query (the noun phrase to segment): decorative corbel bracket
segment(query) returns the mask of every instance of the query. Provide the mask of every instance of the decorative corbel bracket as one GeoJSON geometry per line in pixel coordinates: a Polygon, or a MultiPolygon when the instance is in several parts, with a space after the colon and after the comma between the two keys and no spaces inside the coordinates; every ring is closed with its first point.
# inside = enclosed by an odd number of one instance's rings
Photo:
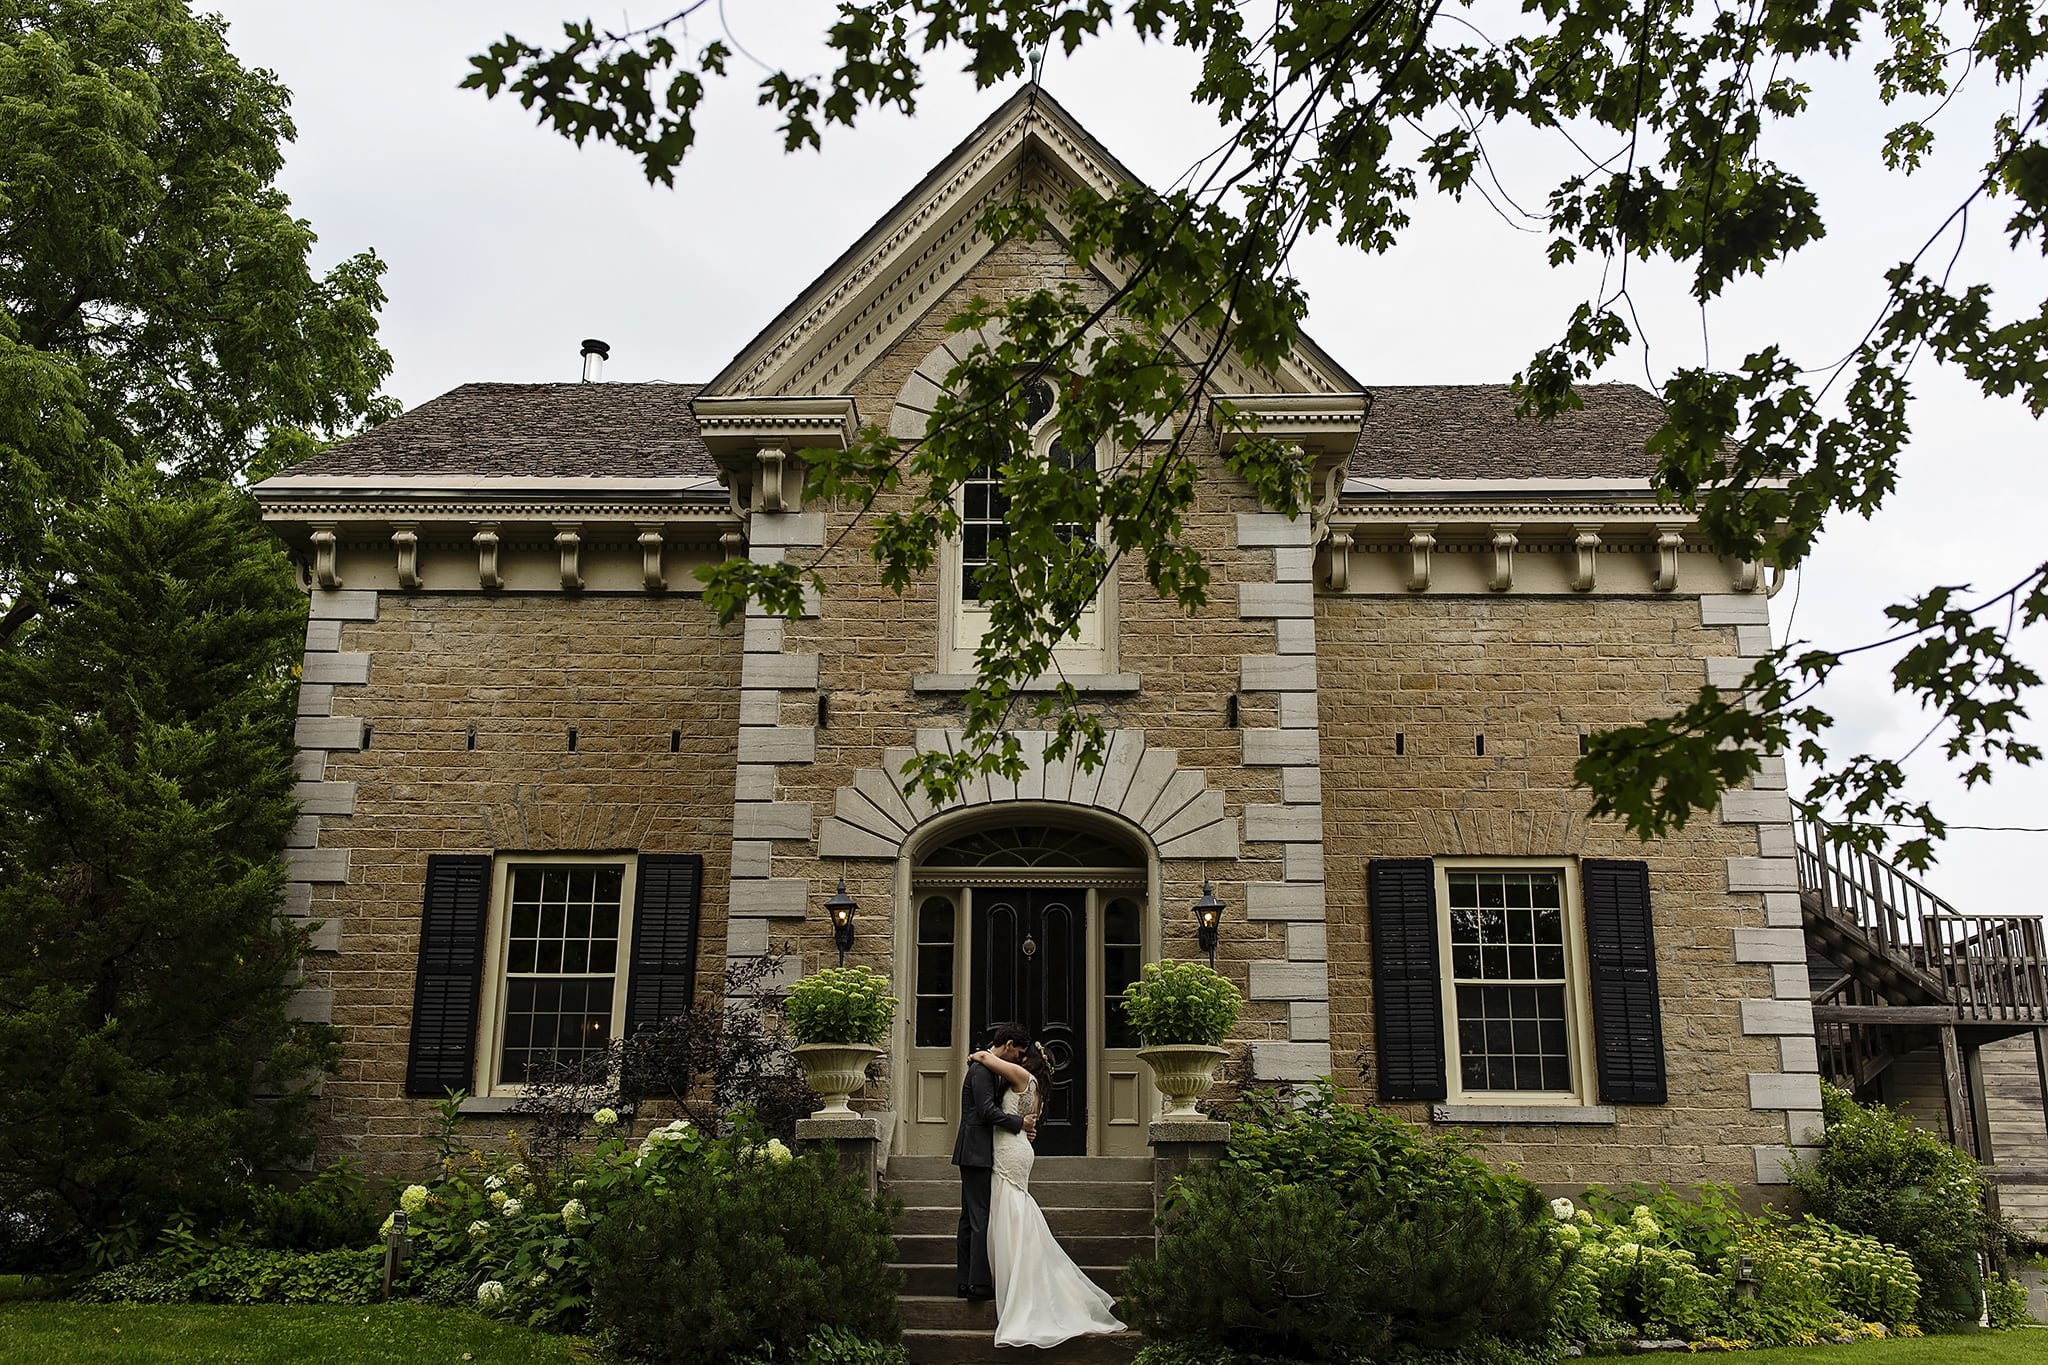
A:
{"type": "Polygon", "coordinates": [[[1678,581],[1678,553],[1683,544],[1684,525],[1680,523],[1658,524],[1656,544],[1658,556],[1656,576],[1652,586],[1655,591],[1665,593],[1675,591],[1678,581]]]}
{"type": "Polygon", "coordinates": [[[338,572],[338,542],[336,530],[331,526],[317,526],[310,533],[310,543],[313,554],[313,577],[318,586],[325,589],[336,589],[342,587],[342,580],[338,572]]]}
{"type": "Polygon", "coordinates": [[[1410,570],[1407,581],[1408,591],[1420,593],[1429,590],[1432,574],[1432,553],[1437,544],[1434,535],[1435,523],[1416,523],[1409,526],[1410,570]]]}
{"type": "Polygon", "coordinates": [[[795,498],[785,496],[785,478],[791,472],[788,468],[789,452],[782,447],[764,445],[756,452],[759,468],[760,510],[775,513],[796,511],[795,498]]]}
{"type": "Polygon", "coordinates": [[[1348,590],[1349,559],[1354,543],[1354,535],[1349,529],[1326,526],[1327,541],[1325,551],[1327,562],[1327,583],[1330,591],[1340,593],[1348,590]]]}
{"type": "Polygon", "coordinates": [[[559,567],[561,587],[565,590],[580,590],[585,584],[580,572],[580,550],[581,546],[580,523],[557,523],[557,533],[554,539],[560,558],[559,567]]]}
{"type": "MultiPolygon", "coordinates": [[[[1323,495],[1314,504],[1311,511],[1311,546],[1320,546],[1331,533],[1331,518],[1340,503],[1345,472],[1342,466],[1333,466],[1326,472],[1323,495]]],[[[1292,449],[1296,458],[1301,458],[1304,453],[1301,447],[1297,446],[1292,449]]]]}
{"type": "Polygon", "coordinates": [[[1513,552],[1518,543],[1519,523],[1496,523],[1491,526],[1492,569],[1488,584],[1491,591],[1501,593],[1511,591],[1513,584],[1513,552]]]}
{"type": "Polygon", "coordinates": [[[1591,592],[1596,585],[1597,554],[1601,541],[1601,526],[1597,524],[1580,524],[1575,527],[1574,547],[1576,555],[1576,567],[1570,586],[1574,592],[1591,592]]]}
{"type": "Polygon", "coordinates": [[[499,562],[500,540],[496,524],[488,523],[481,526],[472,537],[478,552],[478,569],[480,586],[485,589],[501,589],[504,585],[499,562]]]}
{"type": "Polygon", "coordinates": [[[666,590],[667,582],[664,572],[664,552],[665,546],[661,528],[658,524],[640,524],[637,540],[643,555],[643,584],[648,592],[666,590]]]}
{"type": "Polygon", "coordinates": [[[408,523],[395,524],[391,537],[396,554],[396,570],[398,583],[401,588],[408,591],[418,590],[421,582],[418,570],[418,538],[415,527],[408,523]]]}
{"type": "Polygon", "coordinates": [[[1734,590],[1741,593],[1753,593],[1759,590],[1761,583],[1761,566],[1757,560],[1742,560],[1737,564],[1732,583],[1734,590]]]}

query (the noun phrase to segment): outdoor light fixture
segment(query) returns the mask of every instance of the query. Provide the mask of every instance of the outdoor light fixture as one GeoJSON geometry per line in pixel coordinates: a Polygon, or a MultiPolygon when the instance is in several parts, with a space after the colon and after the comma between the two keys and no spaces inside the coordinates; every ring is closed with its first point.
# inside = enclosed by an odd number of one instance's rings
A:
{"type": "Polygon", "coordinates": [[[1225,906],[1215,895],[1209,879],[1205,877],[1202,894],[1192,907],[1198,925],[1198,946],[1208,954],[1209,964],[1213,970],[1221,918],[1225,906]]]}
{"type": "Polygon", "coordinates": [[[824,904],[831,918],[838,955],[838,965],[844,967],[846,955],[854,944],[854,922],[858,904],[848,895],[843,875],[839,879],[836,891],[824,904]]]}

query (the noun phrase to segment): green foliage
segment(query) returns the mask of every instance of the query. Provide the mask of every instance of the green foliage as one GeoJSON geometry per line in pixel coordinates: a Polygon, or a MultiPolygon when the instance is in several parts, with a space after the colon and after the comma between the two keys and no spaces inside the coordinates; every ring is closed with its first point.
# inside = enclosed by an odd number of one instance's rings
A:
{"type": "Polygon", "coordinates": [[[1862,1106],[1838,1088],[1823,1086],[1826,1128],[1818,1156],[1796,1164],[1791,1182],[1813,1214],[1850,1231],[1870,1235],[1909,1254],[1921,1278],[1920,1322],[1934,1328],[1977,1319],[1981,1310],[1977,1254],[1996,1229],[1985,1213],[1987,1186],[1973,1158],[1882,1105],[1862,1106]]]}
{"type": "Polygon", "coordinates": [[[1221,1164],[1177,1186],[1172,1224],[1154,1259],[1134,1261],[1120,1285],[1132,1323],[1158,1340],[1222,1345],[1236,1351],[1294,1359],[1378,1358],[1388,1352],[1473,1350],[1489,1339],[1528,1344],[1544,1339],[1570,1258],[1542,1196],[1524,1180],[1489,1169],[1455,1139],[1432,1138],[1388,1115],[1345,1105],[1327,1081],[1301,1092],[1298,1106],[1277,1095],[1252,1091],[1234,1112],[1231,1144],[1221,1164]]]}
{"type": "Polygon", "coordinates": [[[654,1352],[671,1327],[682,1323],[704,1359],[724,1359],[767,1342],[788,1353],[815,1329],[836,1324],[868,1338],[895,1339],[894,1283],[889,1275],[891,1207],[871,1200],[826,1156],[797,1157],[741,1114],[721,1137],[679,1119],[655,1128],[635,1143],[614,1112],[600,1109],[561,1164],[542,1169],[517,1144],[504,1154],[461,1149],[450,1139],[436,1180],[407,1187],[398,1197],[413,1247],[404,1269],[404,1289],[428,1302],[467,1305],[553,1332],[605,1328],[631,1350],[654,1352]],[[790,1275],[823,1285],[831,1303],[804,1285],[776,1287],[790,1275]],[[666,1268],[651,1272],[650,1256],[666,1268]]]}
{"type": "Polygon", "coordinates": [[[208,1226],[230,1213],[247,1173],[305,1149],[299,1125],[312,1083],[333,1054],[333,1030],[292,1021],[286,1011],[305,934],[274,917],[284,878],[282,847],[294,815],[291,761],[299,633],[305,609],[282,550],[261,531],[245,496],[220,490],[167,499],[142,475],[111,485],[101,503],[57,517],[48,541],[68,568],[66,610],[35,620],[0,660],[0,940],[28,946],[0,963],[0,1209],[26,1217],[38,1233],[31,1251],[47,1267],[81,1265],[92,1235],[109,1235],[114,1254],[139,1248],[177,1210],[208,1226]]]}
{"type": "Polygon", "coordinates": [[[798,1045],[825,1042],[875,1046],[884,1043],[899,1001],[888,993],[888,979],[868,967],[859,966],[822,969],[799,980],[791,989],[783,1012],[792,1037],[798,1045]]]}
{"type": "Polygon", "coordinates": [[[233,1210],[233,1232],[254,1246],[287,1251],[320,1251],[365,1246],[375,1235],[381,1209],[360,1172],[345,1159],[303,1181],[246,1186],[240,1206],[233,1210]]]}
{"type": "Polygon", "coordinates": [[[1242,997],[1233,985],[1217,971],[1197,961],[1169,961],[1144,964],[1140,978],[1128,984],[1123,995],[1125,1015],[1145,1047],[1185,1044],[1219,1046],[1229,1037],[1242,1005],[1242,997]]]}
{"type": "Polygon", "coordinates": [[[372,1302],[381,1288],[382,1252],[374,1249],[347,1249],[307,1253],[285,1252],[246,1247],[189,1244],[95,1275],[79,1288],[74,1297],[91,1303],[364,1304],[372,1302]]]}
{"type": "MultiPolygon", "coordinates": [[[[1968,0],[1959,13],[1912,1],[1820,7],[1780,0],[1743,9],[1551,3],[1525,7],[1508,37],[1483,35],[1456,7],[1348,4],[1283,7],[1276,15],[1209,1],[880,0],[839,8],[825,30],[829,69],[762,74],[758,100],[778,113],[784,149],[821,146],[823,131],[878,109],[914,112],[926,62],[962,60],[982,89],[1029,74],[1036,54],[1095,42],[1119,23],[1193,57],[1192,100],[1230,133],[1190,182],[1167,193],[1076,194],[1061,209],[1061,235],[1078,261],[1115,263],[1107,299],[1060,287],[964,307],[956,331],[1001,321],[1009,340],[971,345],[922,439],[897,443],[876,429],[811,467],[809,493],[865,506],[900,486],[910,507],[875,518],[871,552],[899,589],[958,527],[951,500],[967,470],[996,466],[1010,498],[1010,545],[981,585],[994,610],[958,751],[919,757],[907,771],[936,798],[986,770],[1016,776],[1021,750],[1007,730],[1021,681],[1038,673],[1116,558],[1135,554],[1159,593],[1189,608],[1204,600],[1208,569],[1180,535],[1197,479],[1183,433],[1212,412],[1229,436],[1243,430],[1210,375],[1228,349],[1254,369],[1270,368],[1295,340],[1306,302],[1289,266],[1302,232],[1319,229],[1369,254],[1391,250],[1424,191],[1462,198],[1485,167],[1542,164],[1501,150],[1530,137],[1564,144],[1560,177],[1518,193],[1556,268],[1596,256],[1612,268],[1517,377],[1523,411],[1540,421],[1582,405],[1575,387],[1632,346],[1646,347],[1626,260],[1670,262],[1702,308],[1737,281],[1829,247],[1820,195],[1770,156],[1805,120],[1891,122],[1882,153],[1901,203],[1934,144],[1932,120],[1967,74],[2000,87],[2006,109],[1970,128],[1984,167],[1944,226],[1876,282],[1880,303],[1845,332],[1846,358],[1797,358],[1774,345],[1670,372],[1661,386],[1668,420],[1650,442],[1661,488],[1722,553],[1787,568],[1805,559],[1831,515],[1872,515],[1892,492],[1910,428],[1908,372],[1916,362],[1952,366],[1988,396],[2019,396],[2037,416],[2048,408],[2048,304],[2026,295],[2001,308],[1986,283],[1958,277],[1952,256],[1976,198],[2004,198],[2013,253],[2048,249],[2048,30],[2026,0],[1968,0]],[[1073,392],[1059,419],[1063,446],[1128,454],[1096,471],[1066,470],[1032,454],[1021,417],[1024,385],[1043,375],[1073,392]],[[1828,71],[1877,69],[1877,102],[1858,107],[1828,71]],[[1102,545],[1059,528],[1106,524],[1102,545]]],[[[613,141],[664,184],[695,141],[694,115],[733,50],[724,37],[687,41],[694,5],[638,30],[571,23],[552,45],[508,37],[474,59],[467,85],[516,97],[565,136],[613,141]]],[[[1758,752],[1818,753],[1830,716],[1802,698],[1853,651],[1800,648],[1765,657],[1744,706],[1710,688],[1681,713],[1599,735],[1577,771],[1603,813],[1650,833],[1674,827],[1754,771],[1758,752]]],[[[1942,586],[1890,609],[1908,643],[1892,679],[1954,727],[1945,747],[1968,783],[2040,754],[2017,730],[2038,675],[2012,654],[2006,622],[2048,616],[2048,564],[1999,594],[1942,586]]],[[[1858,843],[1879,843],[1885,821],[1918,825],[1900,856],[1924,866],[1942,823],[1901,789],[1899,760],[1864,753],[1839,764],[1815,793],[1859,818],[1858,843]]],[[[750,598],[793,613],[814,566],[740,561],[710,571],[706,600],[728,614],[750,598]]],[[[1303,464],[1255,433],[1225,453],[1260,498],[1291,513],[1303,507],[1303,464]]],[[[1099,761],[1103,728],[1069,687],[1033,705],[1058,718],[1049,755],[1099,761]]],[[[1009,201],[990,207],[981,227],[997,243],[1044,230],[1043,208],[1009,201]]]]}
{"type": "Polygon", "coordinates": [[[376,395],[391,362],[375,338],[383,265],[369,252],[346,259],[320,277],[307,264],[316,236],[274,184],[292,131],[288,93],[270,72],[245,69],[226,48],[223,24],[174,0],[0,0],[0,527],[0,645],[37,613],[60,607],[70,563],[43,543],[56,511],[89,505],[122,469],[162,470],[178,481],[233,479],[266,470],[310,433],[330,437],[390,410],[376,395]]]}
{"type": "Polygon", "coordinates": [[[2008,1330],[2033,1325],[2034,1321],[2028,1311],[2028,1296],[2026,1288],[2016,1281],[2000,1276],[1994,1276],[1984,1281],[1984,1293],[1989,1326],[1994,1330],[2008,1330]]]}
{"type": "Polygon", "coordinates": [[[789,1353],[778,1355],[773,1347],[746,1360],[745,1365],[906,1365],[907,1355],[901,1343],[874,1341],[846,1327],[828,1325],[817,1329],[804,1342],[789,1353]]]}
{"type": "Polygon", "coordinates": [[[644,1360],[716,1364],[770,1351],[779,1359],[864,1360],[885,1358],[815,1334],[825,1327],[888,1347],[900,1340],[891,1206],[873,1201],[829,1155],[780,1160],[737,1139],[721,1139],[680,1160],[663,1160],[659,1179],[643,1181],[603,1214],[593,1233],[593,1320],[623,1352],[644,1360]]]}
{"type": "Polygon", "coordinates": [[[1588,1329],[1600,1321],[1625,1325],[1631,1334],[1660,1338],[1694,1339],[1706,1334],[1721,1304],[1717,1286],[1692,1253],[1671,1243],[1646,1206],[1638,1206],[1625,1224],[1603,1224],[1584,1214],[1566,1226],[1564,1236],[1579,1252],[1572,1276],[1591,1291],[1568,1328],[1575,1335],[1590,1335],[1588,1329]]]}

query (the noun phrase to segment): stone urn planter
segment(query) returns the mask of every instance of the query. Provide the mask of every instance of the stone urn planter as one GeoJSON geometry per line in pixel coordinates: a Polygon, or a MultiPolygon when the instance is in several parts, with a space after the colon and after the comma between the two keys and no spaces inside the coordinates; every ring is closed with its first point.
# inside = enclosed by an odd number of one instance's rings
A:
{"type": "Polygon", "coordinates": [[[804,1072],[808,1084],[826,1103],[817,1113],[826,1116],[845,1116],[853,1114],[849,1104],[850,1097],[865,1088],[867,1066],[884,1051],[878,1046],[827,1042],[814,1042],[793,1047],[792,1052],[804,1072]]]}
{"type": "Polygon", "coordinates": [[[1195,1103],[1211,1086],[1216,1071],[1229,1054],[1224,1047],[1196,1044],[1173,1044],[1140,1048],[1136,1053],[1153,1071],[1157,1088],[1168,1099],[1163,1117],[1167,1119],[1196,1118],[1195,1103]]]}

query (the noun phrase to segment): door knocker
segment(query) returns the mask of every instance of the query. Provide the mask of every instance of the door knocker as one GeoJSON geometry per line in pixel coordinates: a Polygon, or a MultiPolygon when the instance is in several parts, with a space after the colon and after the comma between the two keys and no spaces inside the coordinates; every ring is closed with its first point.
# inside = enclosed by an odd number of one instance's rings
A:
{"type": "Polygon", "coordinates": [[[1034,936],[1027,934],[1021,945],[1021,952],[1028,959],[1034,957],[1038,949],[1034,936]]]}

